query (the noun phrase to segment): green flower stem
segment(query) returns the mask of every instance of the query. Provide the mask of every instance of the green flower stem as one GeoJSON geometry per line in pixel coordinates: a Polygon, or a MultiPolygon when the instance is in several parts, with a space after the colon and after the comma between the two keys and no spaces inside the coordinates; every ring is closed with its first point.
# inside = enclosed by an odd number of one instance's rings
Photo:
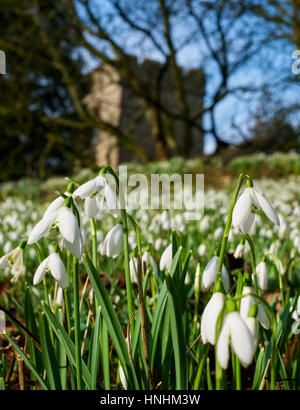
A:
{"type": "Polygon", "coordinates": [[[92,239],[92,260],[93,264],[97,270],[97,240],[95,218],[90,218],[90,223],[92,239]]]}
{"type": "Polygon", "coordinates": [[[236,373],[236,390],[241,390],[241,368],[240,361],[237,356],[235,359],[236,373]]]}
{"type": "Polygon", "coordinates": [[[240,189],[244,180],[247,176],[243,174],[240,174],[233,197],[231,202],[227,220],[223,236],[218,265],[216,283],[219,275],[220,276],[224,260],[229,233],[231,227],[233,210],[237,200],[240,189]]]}
{"type": "Polygon", "coordinates": [[[276,321],[275,319],[273,324],[272,331],[272,345],[271,364],[271,373],[270,390],[275,390],[276,388],[276,375],[277,355],[277,347],[276,343],[277,325],[276,321]]]}
{"type": "MultiPolygon", "coordinates": [[[[218,265],[217,272],[217,276],[215,282],[216,285],[220,277],[226,250],[228,239],[229,234],[232,222],[232,216],[235,205],[242,185],[245,178],[249,178],[244,174],[240,174],[237,183],[235,191],[233,196],[231,202],[228,215],[226,224],[223,236],[218,265]]],[[[217,354],[217,344],[219,333],[216,328],[215,354],[215,369],[216,385],[216,389],[218,390],[222,389],[223,381],[223,371],[218,361],[217,354]]]]}
{"type": "Polygon", "coordinates": [[[79,270],[77,258],[73,257],[73,281],[74,303],[74,320],[75,340],[75,344],[76,366],[77,389],[82,390],[82,379],[81,356],[80,332],[80,324],[79,301],[79,270]]]}
{"type": "Polygon", "coordinates": [[[72,257],[69,251],[67,251],[67,270],[68,282],[68,286],[65,290],[64,288],[65,301],[66,315],[67,320],[68,334],[71,335],[72,324],[71,313],[70,291],[70,287],[71,271],[71,261],[72,257]]]}
{"type": "Polygon", "coordinates": [[[250,249],[250,255],[251,265],[253,276],[254,286],[255,290],[259,296],[261,296],[261,292],[258,286],[257,278],[256,265],[256,261],[254,245],[252,240],[251,236],[247,234],[245,237],[249,245],[250,249]]]}
{"type": "Polygon", "coordinates": [[[102,168],[100,172],[102,174],[106,172],[110,173],[115,179],[119,193],[121,218],[123,231],[123,237],[124,259],[124,267],[125,273],[126,287],[128,310],[128,317],[130,318],[133,313],[133,307],[132,286],[130,277],[129,258],[128,232],[128,228],[127,213],[125,207],[125,200],[121,185],[120,184],[119,179],[115,172],[113,171],[111,167],[107,166],[102,168]]]}

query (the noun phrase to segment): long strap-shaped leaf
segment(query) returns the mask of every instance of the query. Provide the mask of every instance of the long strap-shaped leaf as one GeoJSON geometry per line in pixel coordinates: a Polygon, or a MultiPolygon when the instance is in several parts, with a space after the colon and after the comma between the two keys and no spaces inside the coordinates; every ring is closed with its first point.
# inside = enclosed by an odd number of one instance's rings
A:
{"type": "Polygon", "coordinates": [[[187,374],[187,360],[182,319],[182,314],[180,309],[175,286],[173,281],[170,275],[166,275],[166,279],[167,287],[169,292],[168,299],[168,303],[170,303],[170,312],[171,330],[175,362],[176,380],[176,390],[183,390],[187,389],[187,383],[188,379],[187,374]]]}
{"type": "Polygon", "coordinates": [[[18,345],[13,339],[13,338],[6,334],[6,336],[9,341],[20,355],[29,369],[30,369],[40,383],[44,390],[48,390],[48,388],[44,381],[38,372],[32,364],[26,355],[21,349],[18,345]]]}
{"type": "Polygon", "coordinates": [[[91,385],[92,389],[96,389],[97,387],[97,383],[98,375],[100,364],[100,343],[99,339],[100,333],[101,308],[100,306],[99,306],[97,309],[94,329],[93,332],[92,343],[90,353],[91,357],[89,358],[91,375],[91,385]]]}
{"type": "MultiPolygon", "coordinates": [[[[151,330],[151,337],[149,345],[149,350],[151,361],[151,370],[153,371],[155,359],[155,355],[159,337],[159,335],[161,328],[161,323],[166,304],[167,296],[167,287],[165,281],[162,286],[158,297],[157,304],[154,311],[151,330]]],[[[173,277],[175,273],[180,262],[180,258],[182,250],[181,246],[177,251],[173,259],[170,271],[170,276],[173,277]]]]}
{"type": "Polygon", "coordinates": [[[49,385],[52,390],[61,390],[61,385],[60,381],[58,365],[53,346],[51,340],[48,323],[46,317],[42,311],[40,318],[40,337],[42,352],[42,358],[44,366],[46,370],[46,375],[49,385]]]}
{"type": "Polygon", "coordinates": [[[88,256],[84,254],[83,261],[88,274],[98,302],[102,309],[102,313],[115,348],[123,369],[128,385],[128,389],[139,389],[139,387],[134,369],[129,358],[128,349],[122,329],[119,321],[109,296],[103,284],[99,275],[88,256]]]}
{"type": "MultiPolygon", "coordinates": [[[[72,366],[76,367],[75,351],[75,347],[73,342],[70,337],[61,324],[54,314],[53,314],[48,305],[44,304],[43,303],[43,307],[50,324],[61,343],[63,343],[66,350],[66,353],[69,359],[72,366]]],[[[82,373],[84,381],[88,389],[91,390],[91,375],[83,359],[82,362],[82,373]]]]}

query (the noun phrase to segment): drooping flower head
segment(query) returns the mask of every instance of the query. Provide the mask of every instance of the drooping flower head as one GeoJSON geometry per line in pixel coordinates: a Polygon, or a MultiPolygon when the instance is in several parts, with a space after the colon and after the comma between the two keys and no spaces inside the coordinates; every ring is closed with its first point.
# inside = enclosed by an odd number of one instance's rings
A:
{"type": "Polygon", "coordinates": [[[276,212],[271,204],[264,196],[259,193],[252,187],[248,186],[240,196],[235,205],[233,212],[232,218],[233,226],[241,230],[244,234],[248,234],[251,228],[255,221],[255,215],[261,210],[275,225],[279,226],[280,222],[279,218],[276,212]]]}

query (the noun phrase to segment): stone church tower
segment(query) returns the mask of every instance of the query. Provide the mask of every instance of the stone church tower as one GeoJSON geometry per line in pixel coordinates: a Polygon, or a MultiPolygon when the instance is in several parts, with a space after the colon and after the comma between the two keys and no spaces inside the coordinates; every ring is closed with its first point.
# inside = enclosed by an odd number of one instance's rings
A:
{"type": "MultiPolygon", "coordinates": [[[[151,157],[155,157],[155,148],[152,137],[152,127],[148,112],[143,103],[121,77],[115,68],[107,64],[103,64],[91,73],[91,90],[85,101],[88,109],[105,121],[119,128],[131,136],[147,153],[151,157]]],[[[108,164],[115,168],[120,162],[131,162],[134,158],[132,153],[119,143],[117,137],[105,131],[100,130],[95,150],[95,160],[97,165],[108,164]]],[[[203,70],[190,70],[184,73],[185,80],[184,85],[189,107],[192,113],[200,111],[203,104],[204,88],[205,84],[203,70]]],[[[137,75],[151,86],[161,67],[160,63],[152,60],[144,60],[141,64],[132,56],[132,63],[137,75]]],[[[172,145],[176,146],[181,140],[184,125],[178,120],[170,120],[165,116],[163,120],[169,147],[172,155],[179,156],[180,152],[172,151],[172,145]]],[[[171,74],[167,72],[163,77],[161,99],[163,105],[176,113],[176,100],[174,88],[170,79],[171,74]]],[[[198,129],[192,129],[192,143],[191,157],[203,155],[203,136],[198,129]]],[[[200,117],[199,124],[203,121],[200,117]]]]}

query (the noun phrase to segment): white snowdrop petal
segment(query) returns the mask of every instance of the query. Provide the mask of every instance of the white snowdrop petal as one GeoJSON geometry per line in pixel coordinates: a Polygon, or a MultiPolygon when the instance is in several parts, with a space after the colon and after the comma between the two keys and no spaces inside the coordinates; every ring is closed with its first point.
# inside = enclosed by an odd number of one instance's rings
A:
{"type": "Polygon", "coordinates": [[[260,262],[256,268],[257,277],[257,281],[258,287],[262,290],[266,290],[268,286],[268,275],[267,266],[265,262],[260,262]]]}
{"type": "Polygon", "coordinates": [[[239,226],[251,212],[251,198],[248,189],[246,188],[245,190],[238,199],[235,205],[232,216],[232,222],[234,227],[239,227],[239,226]]]}
{"type": "Polygon", "coordinates": [[[224,288],[227,293],[229,289],[229,275],[227,270],[224,264],[222,267],[221,274],[221,276],[224,288]]]}
{"type": "Polygon", "coordinates": [[[202,274],[201,283],[201,287],[205,290],[209,289],[210,287],[214,282],[216,278],[217,272],[218,262],[219,258],[217,256],[213,256],[213,257],[206,266],[202,274]]]}
{"type": "Polygon", "coordinates": [[[93,218],[97,216],[99,209],[98,211],[97,201],[95,197],[91,198],[92,197],[87,197],[85,200],[84,206],[84,210],[85,214],[88,218],[93,218]]]}
{"type": "Polygon", "coordinates": [[[280,226],[280,221],[278,216],[275,210],[269,201],[260,194],[259,193],[255,191],[255,195],[257,199],[258,203],[262,210],[265,214],[275,225],[280,226]]]}
{"type": "Polygon", "coordinates": [[[251,317],[247,317],[246,321],[245,322],[253,338],[254,347],[254,351],[256,349],[258,342],[258,323],[256,319],[256,318],[251,317]]]}
{"type": "Polygon", "coordinates": [[[266,328],[264,329],[269,329],[270,325],[270,321],[268,316],[265,310],[261,304],[259,304],[258,307],[258,311],[257,318],[262,327],[266,328]]]}
{"type": "Polygon", "coordinates": [[[65,276],[67,276],[66,268],[61,260],[60,256],[56,253],[52,253],[49,257],[48,266],[49,268],[51,273],[55,280],[59,281],[65,276]]]}
{"type": "Polygon", "coordinates": [[[242,363],[245,368],[252,362],[254,353],[254,343],[253,338],[247,326],[243,320],[238,312],[233,312],[228,315],[229,319],[230,328],[231,342],[232,347],[235,353],[242,363]]]}
{"type": "Polygon", "coordinates": [[[228,316],[227,315],[224,319],[221,331],[218,338],[217,347],[217,355],[218,361],[221,367],[225,370],[226,370],[228,366],[229,356],[229,341],[230,329],[228,320],[228,316]]]}
{"type": "Polygon", "coordinates": [[[0,258],[0,269],[4,269],[9,266],[8,255],[8,254],[5,255],[0,258]]]}
{"type": "Polygon", "coordinates": [[[48,267],[49,256],[45,259],[44,259],[38,267],[35,273],[33,280],[33,284],[36,285],[40,283],[44,277],[45,276],[47,265],[48,267]]]}
{"type": "Polygon", "coordinates": [[[73,198],[79,197],[83,199],[93,194],[97,189],[97,182],[96,178],[93,179],[83,184],[76,189],[73,194],[73,198]]]}
{"type": "Polygon", "coordinates": [[[130,276],[131,282],[133,283],[137,283],[137,258],[133,257],[135,258],[131,258],[129,262],[130,276]]]}
{"type": "Polygon", "coordinates": [[[47,217],[48,216],[54,212],[57,212],[63,204],[64,200],[64,198],[60,196],[53,201],[50,204],[47,208],[44,214],[43,218],[47,217]]]}
{"type": "Polygon", "coordinates": [[[83,253],[83,244],[82,240],[79,235],[74,242],[75,243],[68,242],[70,241],[65,240],[64,244],[68,251],[79,260],[81,260],[83,253]]]}
{"type": "Polygon", "coordinates": [[[250,293],[254,293],[254,289],[246,286],[243,288],[242,295],[245,297],[241,298],[240,305],[240,314],[244,321],[245,320],[246,320],[249,314],[250,310],[252,306],[255,302],[255,298],[252,296],[244,296],[245,295],[249,295],[250,293]]]}
{"type": "Polygon", "coordinates": [[[170,270],[172,262],[172,244],[169,244],[167,248],[164,251],[161,257],[160,262],[160,270],[164,270],[165,268],[168,272],[170,270]]]}
{"type": "Polygon", "coordinates": [[[62,236],[68,241],[72,243],[74,243],[75,239],[78,234],[79,230],[76,218],[71,209],[67,207],[63,207],[59,210],[58,215],[58,227],[62,236]]]}
{"type": "Polygon", "coordinates": [[[251,213],[249,213],[249,215],[241,222],[239,226],[241,230],[244,234],[248,234],[255,221],[256,215],[251,213]]]}
{"type": "Polygon", "coordinates": [[[215,333],[217,320],[222,309],[224,305],[225,299],[224,294],[218,292],[213,294],[205,309],[203,313],[201,324],[201,332],[203,329],[207,339],[211,344],[215,345],[215,333]]]}
{"type": "Polygon", "coordinates": [[[28,245],[35,243],[45,235],[48,231],[50,227],[54,222],[56,218],[57,214],[57,212],[52,212],[50,213],[49,213],[40,220],[35,226],[31,232],[28,238],[28,245]]]}

